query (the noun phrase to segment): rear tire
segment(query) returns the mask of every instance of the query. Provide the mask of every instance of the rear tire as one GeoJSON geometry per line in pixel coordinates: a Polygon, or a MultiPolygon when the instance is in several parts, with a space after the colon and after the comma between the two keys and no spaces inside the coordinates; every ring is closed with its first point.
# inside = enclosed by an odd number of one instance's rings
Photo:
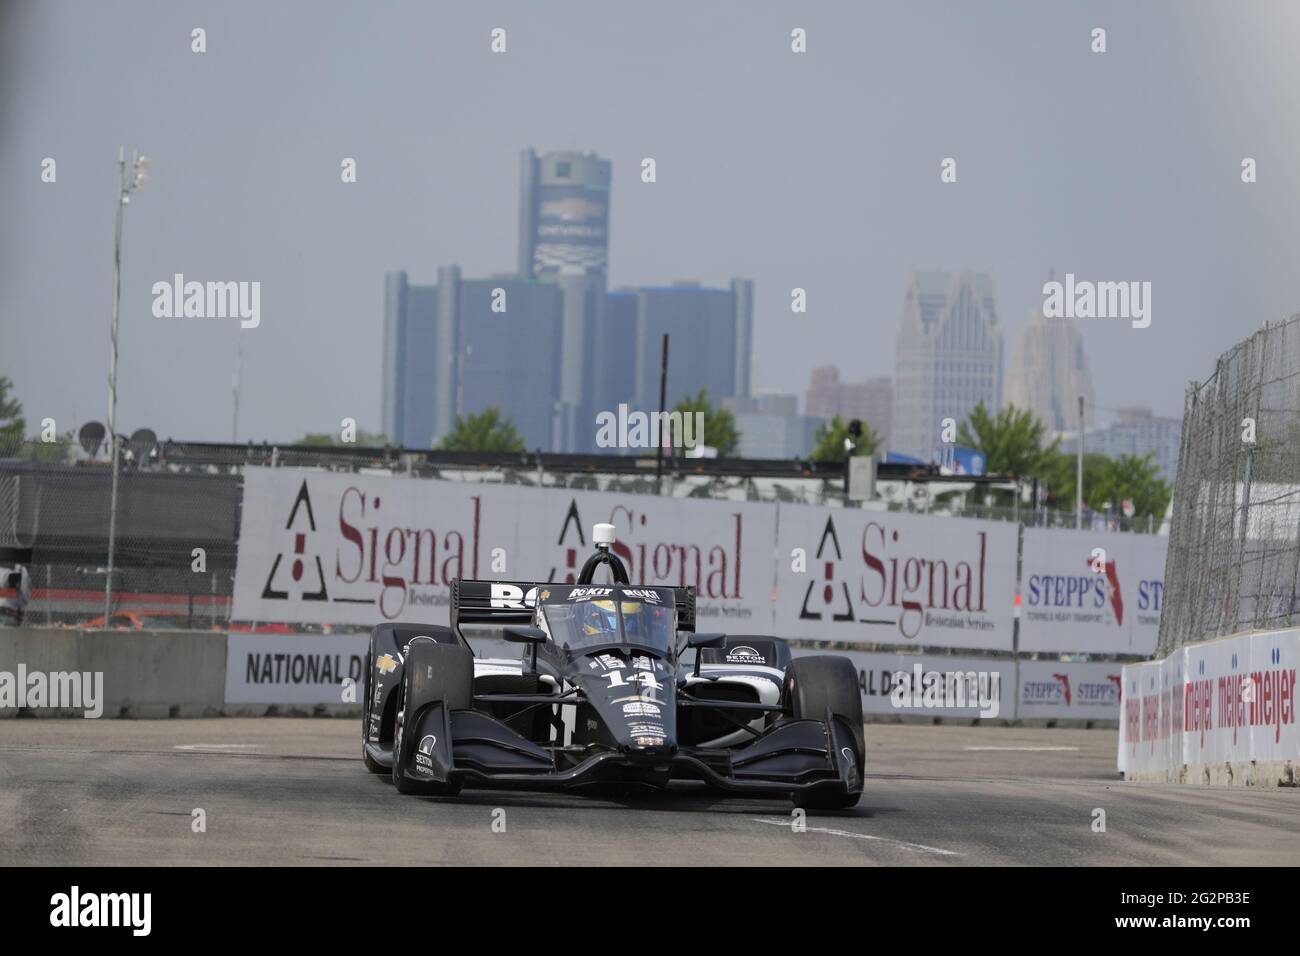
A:
{"type": "Polygon", "coordinates": [[[444,783],[410,776],[403,769],[405,753],[411,746],[404,731],[407,716],[431,703],[440,702],[449,711],[470,709],[473,696],[473,658],[469,651],[457,645],[443,644],[417,638],[408,646],[402,680],[398,693],[392,771],[392,780],[399,793],[410,794],[451,796],[460,792],[461,784],[459,780],[444,783]]]}
{"type": "MultiPolygon", "coordinates": [[[[785,695],[792,719],[825,720],[827,710],[846,724],[852,734],[859,775],[864,775],[865,733],[857,670],[849,659],[841,656],[827,655],[795,658],[786,670],[785,695]]],[[[808,809],[846,809],[855,806],[860,798],[860,793],[812,792],[792,794],[794,806],[808,809]]]]}

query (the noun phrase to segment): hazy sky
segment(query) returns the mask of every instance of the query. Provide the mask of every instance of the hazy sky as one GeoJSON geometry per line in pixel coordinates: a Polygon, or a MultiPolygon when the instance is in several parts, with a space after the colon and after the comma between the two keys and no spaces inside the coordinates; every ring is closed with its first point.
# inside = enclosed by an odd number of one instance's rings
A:
{"type": "Polygon", "coordinates": [[[1209,375],[1217,354],[1267,321],[1300,311],[1300,57],[1300,2],[1276,2],[692,2],[312,3],[48,2],[5,3],[0,20],[0,374],[14,379],[30,423],[54,416],[61,430],[106,417],[116,156],[120,143],[151,155],[154,177],[126,210],[118,430],[152,427],[163,437],[228,440],[237,336],[246,348],[240,439],[290,440],[354,416],[364,428],[379,428],[383,272],[400,267],[429,282],[440,264],[459,263],[470,278],[515,267],[519,149],[587,148],[613,160],[610,286],[746,276],[756,280],[754,387],[804,393],[811,367],[835,362],[848,379],[893,373],[895,337],[910,268],[990,270],[1010,352],[1051,268],[1087,279],[1152,282],[1152,326],[1080,321],[1101,408],[1138,404],[1179,415],[1187,380],[1209,375]],[[192,279],[261,281],[261,327],[241,332],[234,320],[154,319],[150,286],[179,272],[192,279]],[[807,288],[809,313],[790,314],[790,289],[807,288]],[[506,28],[508,53],[489,52],[491,28],[506,28]],[[340,183],[342,158],[357,159],[359,183],[340,183]],[[958,183],[940,184],[939,162],[957,159],[958,183]],[[657,159],[658,183],[639,182],[643,156],[657,159]],[[1106,28],[1108,53],[1090,53],[1090,31],[1106,28]],[[792,28],[807,29],[808,53],[790,52],[792,28]],[[1259,182],[1242,184],[1240,162],[1257,159],[1259,182]],[[207,53],[190,52],[192,28],[207,30],[207,53]],[[41,183],[42,158],[57,160],[57,183],[41,183]]]}

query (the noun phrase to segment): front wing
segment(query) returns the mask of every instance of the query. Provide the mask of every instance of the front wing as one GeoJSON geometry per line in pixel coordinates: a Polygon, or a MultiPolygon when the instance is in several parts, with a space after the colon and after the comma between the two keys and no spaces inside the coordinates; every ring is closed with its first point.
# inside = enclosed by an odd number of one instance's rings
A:
{"type": "Polygon", "coordinates": [[[385,767],[400,758],[404,772],[414,780],[508,789],[570,789],[597,783],[623,782],[665,787],[677,780],[699,780],[723,791],[760,796],[817,793],[859,794],[863,786],[862,770],[854,756],[854,736],[840,718],[788,720],[777,724],[745,746],[717,749],[682,746],[675,753],[647,756],[600,747],[547,748],[528,740],[500,721],[477,710],[449,710],[439,701],[418,710],[402,736],[400,754],[371,741],[365,745],[372,759],[385,767]]]}

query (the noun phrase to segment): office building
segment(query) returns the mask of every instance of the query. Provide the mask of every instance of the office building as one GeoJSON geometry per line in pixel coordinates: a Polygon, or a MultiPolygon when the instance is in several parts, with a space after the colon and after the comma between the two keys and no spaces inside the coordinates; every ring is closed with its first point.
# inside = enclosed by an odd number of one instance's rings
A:
{"type": "Polygon", "coordinates": [[[993,280],[987,274],[923,271],[913,273],[908,282],[897,344],[893,425],[890,449],[928,461],[938,460],[944,419],[962,422],[981,401],[992,414],[1000,409],[1003,389],[1003,338],[996,311],[993,280]]]}
{"type": "Polygon", "coordinates": [[[842,382],[837,366],[824,366],[813,370],[806,396],[805,411],[808,416],[828,420],[837,416],[846,422],[858,419],[870,426],[881,438],[880,452],[889,449],[893,423],[894,389],[891,379],[887,377],[877,377],[858,382],[842,382]]]}
{"type": "Polygon", "coordinates": [[[1064,317],[1046,318],[1040,310],[1035,310],[1013,349],[1006,376],[1005,403],[1030,412],[1045,425],[1047,432],[1077,430],[1079,426],[1078,398],[1083,396],[1087,408],[1092,408],[1094,397],[1092,381],[1081,337],[1073,321],[1064,317]]]}

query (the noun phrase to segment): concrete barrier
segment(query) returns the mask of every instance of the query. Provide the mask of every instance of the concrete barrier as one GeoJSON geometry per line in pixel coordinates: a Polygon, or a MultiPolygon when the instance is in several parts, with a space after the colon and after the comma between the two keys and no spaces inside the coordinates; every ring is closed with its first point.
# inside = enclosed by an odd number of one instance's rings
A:
{"type": "Polygon", "coordinates": [[[1123,696],[1118,765],[1126,779],[1142,781],[1248,786],[1295,786],[1300,784],[1300,729],[1297,724],[1297,671],[1300,664],[1300,629],[1251,632],[1185,646],[1163,659],[1123,667],[1123,696]]]}
{"type": "Polygon", "coordinates": [[[226,633],[183,631],[107,631],[29,628],[0,628],[0,717],[85,717],[83,706],[4,707],[3,684],[7,677],[11,689],[20,673],[102,675],[102,699],[95,702],[103,717],[142,718],[241,716],[360,716],[360,704],[309,704],[291,701],[226,704],[228,640],[226,633]]]}

